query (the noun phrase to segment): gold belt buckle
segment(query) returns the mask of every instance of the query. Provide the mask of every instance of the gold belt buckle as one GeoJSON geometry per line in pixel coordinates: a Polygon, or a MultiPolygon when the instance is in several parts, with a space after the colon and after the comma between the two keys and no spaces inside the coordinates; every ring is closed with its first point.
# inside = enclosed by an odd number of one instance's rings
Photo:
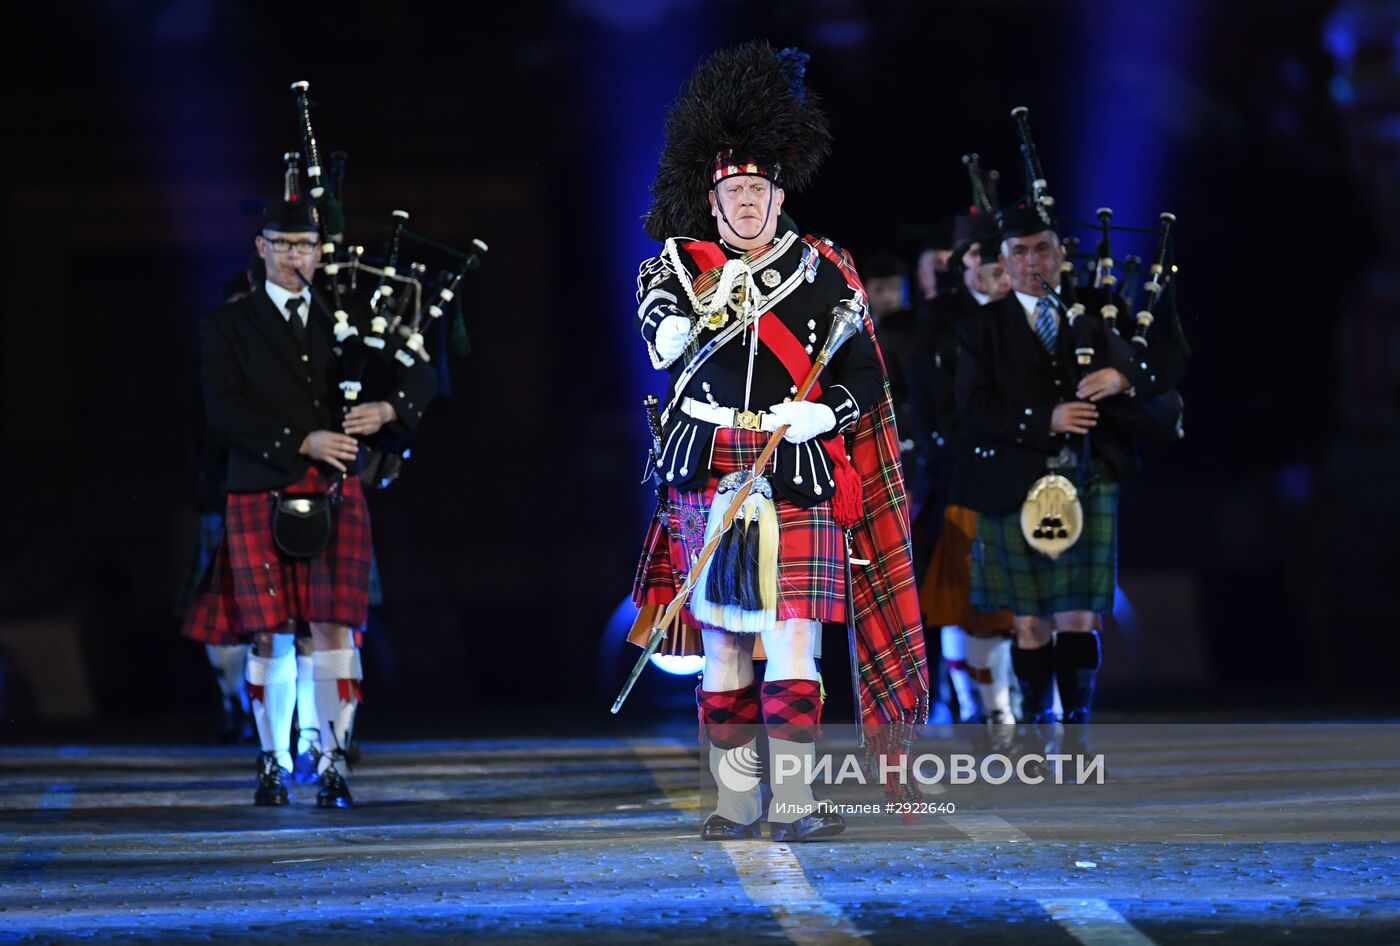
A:
{"type": "Polygon", "coordinates": [[[741,411],[743,412],[736,412],[736,418],[737,426],[742,429],[757,431],[761,431],[762,420],[764,412],[741,411]]]}

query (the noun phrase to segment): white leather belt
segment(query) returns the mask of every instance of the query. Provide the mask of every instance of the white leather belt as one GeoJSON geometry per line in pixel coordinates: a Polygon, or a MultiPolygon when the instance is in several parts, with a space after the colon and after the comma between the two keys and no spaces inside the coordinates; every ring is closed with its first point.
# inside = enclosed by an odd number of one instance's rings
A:
{"type": "Polygon", "coordinates": [[[686,396],[680,403],[681,411],[692,418],[719,426],[771,432],[777,429],[778,423],[772,415],[765,412],[742,411],[711,404],[686,396]]]}

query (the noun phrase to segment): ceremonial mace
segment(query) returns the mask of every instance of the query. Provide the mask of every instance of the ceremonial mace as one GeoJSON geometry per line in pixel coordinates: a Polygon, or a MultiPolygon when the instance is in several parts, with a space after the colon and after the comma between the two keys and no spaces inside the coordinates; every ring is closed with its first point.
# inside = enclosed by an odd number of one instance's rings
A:
{"type": "MultiPolygon", "coordinates": [[[[657,619],[648,640],[611,709],[612,714],[618,714],[650,658],[665,639],[669,628],[679,619],[696,579],[733,523],[752,488],[756,477],[760,475],[790,426],[784,425],[775,430],[753,465],[748,478],[736,494],[715,533],[701,550],[689,571],[684,585],[657,619]]],[[[832,321],[828,336],[816,358],[809,373],[793,399],[797,403],[805,400],[823,369],[841,346],[864,328],[864,315],[861,306],[853,301],[843,301],[830,310],[832,321]]]]}

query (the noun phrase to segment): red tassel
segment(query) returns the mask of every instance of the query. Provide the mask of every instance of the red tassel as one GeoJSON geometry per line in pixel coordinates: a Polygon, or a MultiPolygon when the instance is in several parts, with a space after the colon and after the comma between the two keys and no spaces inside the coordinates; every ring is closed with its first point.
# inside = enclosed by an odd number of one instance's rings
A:
{"type": "Polygon", "coordinates": [[[340,678],[336,680],[339,698],[343,702],[350,702],[363,703],[361,681],[349,678],[340,678]]]}
{"type": "Polygon", "coordinates": [[[246,688],[250,703],[255,702],[265,702],[265,686],[247,683],[246,688]]]}
{"type": "Polygon", "coordinates": [[[835,521],[843,529],[850,529],[863,518],[862,501],[862,487],[861,478],[850,462],[835,464],[836,489],[832,499],[832,510],[835,521]]]}

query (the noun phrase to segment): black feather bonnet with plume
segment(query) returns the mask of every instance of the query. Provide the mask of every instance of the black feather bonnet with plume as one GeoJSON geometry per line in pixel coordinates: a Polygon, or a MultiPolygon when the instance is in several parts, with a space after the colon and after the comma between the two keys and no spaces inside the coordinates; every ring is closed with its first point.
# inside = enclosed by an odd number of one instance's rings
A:
{"type": "Polygon", "coordinates": [[[811,180],[831,147],[831,132],[817,97],[802,84],[808,55],[793,48],[776,51],[765,42],[754,41],[712,55],[695,69],[668,113],[665,126],[665,141],[651,190],[652,204],[644,218],[645,233],[658,242],[676,236],[713,239],[715,227],[706,195],[722,177],[743,173],[767,177],[790,194],[802,190],[811,180]]]}

